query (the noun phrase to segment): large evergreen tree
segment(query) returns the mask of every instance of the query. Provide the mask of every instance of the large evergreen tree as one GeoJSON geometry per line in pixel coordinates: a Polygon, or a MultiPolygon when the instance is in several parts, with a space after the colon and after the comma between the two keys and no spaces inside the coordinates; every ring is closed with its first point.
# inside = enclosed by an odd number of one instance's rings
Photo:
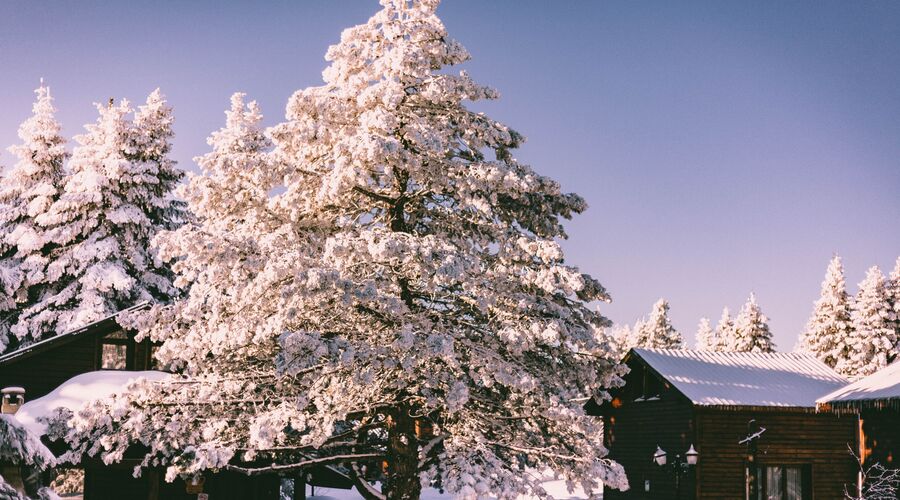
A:
{"type": "Polygon", "coordinates": [[[64,163],[68,155],[65,149],[65,140],[60,133],[61,127],[56,119],[50,89],[42,84],[35,92],[37,97],[33,107],[33,114],[20,125],[18,132],[21,143],[10,147],[9,151],[18,157],[18,162],[3,178],[0,187],[0,353],[15,339],[10,337],[10,328],[17,320],[19,310],[50,292],[52,285],[47,279],[48,249],[46,229],[36,224],[36,219],[46,213],[59,197],[64,176],[64,163]]]}
{"type": "Polygon", "coordinates": [[[851,311],[852,333],[850,339],[850,355],[847,361],[839,360],[835,370],[843,374],[853,379],[869,375],[886,366],[893,355],[897,340],[890,321],[891,315],[887,301],[884,276],[878,266],[872,266],[867,272],[865,279],[860,283],[851,311]]]}
{"type": "Polygon", "coordinates": [[[100,115],[96,123],[87,125],[87,133],[75,138],[79,144],[72,153],[71,170],[62,195],[47,212],[37,217],[37,222],[46,229],[49,242],[54,246],[46,278],[57,285],[56,293],[45,295],[36,303],[24,309],[13,331],[24,342],[60,333],[109,315],[143,300],[167,300],[173,292],[170,269],[156,258],[149,248],[149,241],[159,230],[175,228],[184,217],[181,205],[172,199],[171,192],[182,175],[168,158],[171,136],[171,111],[157,89],[137,111],[133,122],[128,118],[133,110],[127,102],[97,106],[100,115]]]}
{"type": "MultiPolygon", "coordinates": [[[[465,101],[496,98],[496,92],[446,68],[468,60],[468,53],[448,36],[436,14],[437,0],[382,0],[383,10],[362,25],[344,31],[340,43],[330,48],[324,86],[297,91],[287,105],[287,121],[273,129],[274,158],[261,166],[256,155],[236,156],[232,168],[245,169],[252,186],[230,196],[222,208],[214,201],[196,223],[158,237],[163,256],[181,258],[176,267],[179,283],[192,283],[187,298],[137,319],[152,338],[165,341],[158,354],[163,363],[183,367],[189,378],[178,383],[147,385],[129,396],[131,412],[101,402],[76,416],[72,437],[76,451],[99,451],[113,461],[136,439],[150,444],[144,466],[156,459],[173,464],[169,476],[223,467],[248,473],[298,474],[313,464],[342,464],[367,498],[416,499],[423,484],[439,486],[457,497],[534,495],[546,498],[538,471],[551,470],[598,496],[603,482],[617,488],[627,484],[620,467],[605,458],[600,422],[583,414],[584,397],[606,398],[605,389],[622,382],[604,332],[610,323],[588,304],[609,298],[599,282],[566,263],[557,239],[566,237],[560,220],[586,209],[584,201],[512,157],[523,137],[504,125],[466,107],[465,101]],[[208,223],[217,214],[242,213],[231,228],[208,223]]],[[[202,204],[206,190],[194,180],[185,192],[191,206],[202,204]]]]}
{"type": "Polygon", "coordinates": [[[815,302],[813,312],[800,339],[799,349],[812,354],[829,366],[835,368],[838,364],[838,360],[845,360],[849,359],[850,350],[848,342],[851,335],[850,300],[846,290],[843,265],[839,256],[834,256],[828,266],[825,278],[821,286],[820,298],[815,302]]]}
{"type": "Polygon", "coordinates": [[[661,298],[654,305],[647,321],[635,326],[632,333],[633,339],[633,347],[668,349],[678,349],[683,347],[683,337],[673,326],[668,316],[669,304],[665,299],[661,298]]]}
{"type": "Polygon", "coordinates": [[[755,294],[751,293],[749,298],[742,308],[735,321],[734,325],[733,336],[725,341],[725,350],[735,352],[774,352],[775,348],[768,324],[768,319],[763,313],[756,300],[755,294]]]}
{"type": "Polygon", "coordinates": [[[696,347],[698,350],[713,351],[717,351],[720,343],[717,333],[712,327],[709,319],[704,317],[700,319],[696,336],[696,347]]]}

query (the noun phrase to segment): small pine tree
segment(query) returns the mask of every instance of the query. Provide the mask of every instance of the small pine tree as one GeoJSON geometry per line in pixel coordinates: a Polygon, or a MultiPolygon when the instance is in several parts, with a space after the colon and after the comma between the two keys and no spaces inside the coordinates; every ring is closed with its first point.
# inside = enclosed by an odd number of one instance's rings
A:
{"type": "Polygon", "coordinates": [[[640,325],[636,324],[633,330],[634,343],[634,347],[669,349],[678,349],[683,347],[683,340],[682,336],[672,325],[668,316],[669,304],[665,299],[661,298],[654,305],[648,320],[640,325]]]}
{"type": "Polygon", "coordinates": [[[640,336],[644,330],[646,322],[646,318],[638,318],[632,326],[625,325],[618,333],[617,337],[618,341],[617,344],[619,345],[623,352],[627,352],[629,349],[637,347],[642,347],[640,336]]]}
{"type": "Polygon", "coordinates": [[[749,299],[742,308],[735,321],[733,336],[727,344],[727,350],[735,352],[774,352],[774,345],[768,323],[768,319],[763,313],[756,300],[755,294],[751,293],[749,299]]]}
{"type": "Polygon", "coordinates": [[[896,341],[892,355],[892,359],[896,359],[900,354],[900,257],[898,257],[894,267],[889,276],[886,286],[886,299],[893,331],[896,341]]]}
{"type": "Polygon", "coordinates": [[[730,314],[730,311],[728,307],[724,307],[720,318],[715,329],[715,333],[716,343],[711,350],[716,351],[726,351],[728,343],[732,341],[734,337],[734,322],[730,314]]]}
{"type": "Polygon", "coordinates": [[[48,255],[46,230],[36,223],[36,219],[46,213],[59,196],[64,174],[63,166],[68,154],[65,149],[65,140],[60,134],[61,127],[56,119],[50,89],[42,84],[35,92],[37,97],[33,105],[33,115],[20,125],[18,132],[21,143],[10,147],[9,151],[19,158],[17,164],[6,174],[0,187],[0,352],[4,351],[11,340],[9,329],[17,319],[19,309],[43,296],[51,285],[46,278],[48,255]]]}
{"type": "Polygon", "coordinates": [[[849,359],[850,351],[848,343],[851,333],[850,302],[846,288],[843,268],[840,256],[834,256],[828,266],[825,278],[821,286],[820,298],[815,302],[812,314],[800,339],[799,350],[812,354],[830,367],[835,368],[839,359],[849,359]]]}
{"type": "Polygon", "coordinates": [[[616,357],[621,358],[631,347],[632,331],[631,326],[626,324],[627,325],[616,325],[611,328],[609,332],[610,342],[615,351],[616,357]]]}
{"type": "Polygon", "coordinates": [[[709,319],[704,317],[700,321],[696,335],[696,344],[698,350],[712,351],[716,351],[719,344],[719,340],[717,336],[717,332],[712,327],[709,319]]]}
{"type": "Polygon", "coordinates": [[[888,307],[884,277],[878,266],[872,266],[867,272],[865,279],[860,284],[851,311],[851,319],[853,332],[850,338],[850,356],[846,362],[839,362],[835,369],[853,379],[869,375],[886,366],[894,352],[897,340],[890,321],[891,315],[888,307]]]}
{"type": "Polygon", "coordinates": [[[58,283],[58,291],[22,311],[19,321],[12,329],[18,338],[27,342],[60,333],[101,318],[141,301],[167,300],[173,292],[170,269],[156,259],[150,249],[150,240],[159,230],[175,228],[184,218],[183,207],[172,200],[170,193],[182,175],[168,158],[171,136],[171,110],[156,90],[137,112],[133,122],[128,119],[132,109],[126,100],[117,105],[97,106],[100,115],[96,123],[87,125],[87,133],[76,138],[80,145],[74,151],[71,163],[72,174],[68,177],[63,195],[36,222],[47,228],[49,241],[56,246],[47,269],[48,280],[58,283]]]}

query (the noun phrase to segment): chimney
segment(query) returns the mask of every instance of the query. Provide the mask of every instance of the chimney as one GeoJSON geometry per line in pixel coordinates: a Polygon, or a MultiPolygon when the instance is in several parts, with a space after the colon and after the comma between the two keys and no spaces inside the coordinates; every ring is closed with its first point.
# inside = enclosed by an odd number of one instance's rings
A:
{"type": "Polygon", "coordinates": [[[20,387],[8,387],[0,390],[0,394],[2,394],[2,403],[0,403],[0,413],[5,414],[15,414],[24,403],[25,389],[20,387]]]}

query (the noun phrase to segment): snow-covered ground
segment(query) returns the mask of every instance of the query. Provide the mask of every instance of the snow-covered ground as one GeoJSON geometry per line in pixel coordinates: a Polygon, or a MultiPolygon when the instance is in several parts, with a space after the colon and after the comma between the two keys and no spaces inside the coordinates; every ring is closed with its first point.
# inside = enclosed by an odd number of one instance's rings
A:
{"type": "MultiPolygon", "coordinates": [[[[354,489],[349,490],[315,487],[315,495],[312,495],[312,489],[307,486],[307,500],[359,500],[363,497],[354,489]]],[[[564,480],[555,480],[550,478],[543,484],[545,488],[554,498],[564,500],[585,499],[587,497],[580,488],[576,490],[574,494],[570,494],[567,490],[564,480]]],[[[437,489],[427,488],[422,491],[421,500],[448,500],[454,497],[450,495],[440,493],[437,489]]]]}

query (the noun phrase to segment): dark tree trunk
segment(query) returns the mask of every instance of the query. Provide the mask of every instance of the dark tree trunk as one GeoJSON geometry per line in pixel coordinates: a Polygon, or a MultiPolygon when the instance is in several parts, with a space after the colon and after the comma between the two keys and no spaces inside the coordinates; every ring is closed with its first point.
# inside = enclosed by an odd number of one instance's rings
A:
{"type": "Polygon", "coordinates": [[[421,485],[418,473],[418,445],[415,434],[415,421],[410,415],[409,408],[404,405],[395,410],[388,418],[387,425],[388,435],[387,468],[383,493],[388,500],[418,500],[421,492],[421,485]]]}

